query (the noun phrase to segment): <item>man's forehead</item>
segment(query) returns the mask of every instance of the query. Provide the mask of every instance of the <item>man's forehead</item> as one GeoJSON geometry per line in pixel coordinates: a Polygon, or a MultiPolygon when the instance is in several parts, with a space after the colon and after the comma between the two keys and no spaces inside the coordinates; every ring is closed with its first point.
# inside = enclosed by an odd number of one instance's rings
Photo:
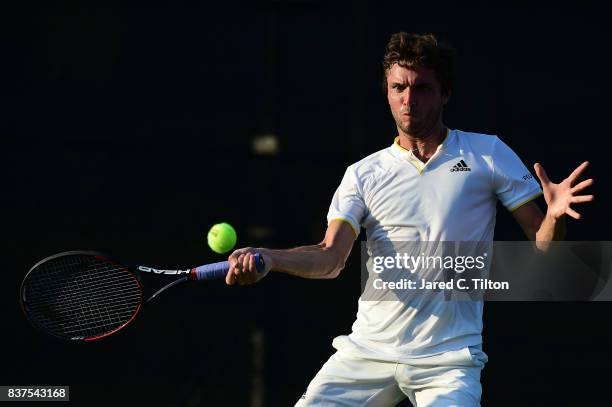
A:
{"type": "Polygon", "coordinates": [[[389,81],[406,82],[406,81],[413,82],[428,82],[436,80],[435,73],[431,69],[421,66],[408,67],[402,66],[396,63],[389,70],[387,76],[389,81]]]}

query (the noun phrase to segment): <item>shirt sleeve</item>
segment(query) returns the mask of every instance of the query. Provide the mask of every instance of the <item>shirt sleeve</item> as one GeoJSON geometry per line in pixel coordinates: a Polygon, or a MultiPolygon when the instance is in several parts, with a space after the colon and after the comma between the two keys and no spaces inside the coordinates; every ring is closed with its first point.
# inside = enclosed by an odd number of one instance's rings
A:
{"type": "Polygon", "coordinates": [[[349,167],[346,171],[342,180],[333,197],[327,216],[328,224],[335,220],[342,220],[350,224],[357,237],[360,231],[360,226],[366,212],[366,206],[363,197],[361,184],[352,167],[349,167]]]}
{"type": "Polygon", "coordinates": [[[541,195],[542,191],[539,184],[514,151],[501,140],[496,137],[494,142],[492,155],[493,169],[493,181],[495,193],[501,202],[509,211],[513,211],[541,195]]]}

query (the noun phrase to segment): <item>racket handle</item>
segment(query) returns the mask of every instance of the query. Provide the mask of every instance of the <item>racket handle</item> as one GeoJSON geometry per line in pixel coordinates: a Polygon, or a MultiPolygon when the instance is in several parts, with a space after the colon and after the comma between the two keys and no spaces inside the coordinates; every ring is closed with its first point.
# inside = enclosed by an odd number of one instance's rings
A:
{"type": "MultiPolygon", "coordinates": [[[[197,280],[207,280],[220,279],[224,278],[229,270],[230,266],[228,261],[219,262],[203,265],[195,268],[191,270],[192,279],[197,280]]],[[[263,257],[259,252],[254,255],[254,260],[257,271],[261,273],[265,270],[265,263],[263,257]]]]}

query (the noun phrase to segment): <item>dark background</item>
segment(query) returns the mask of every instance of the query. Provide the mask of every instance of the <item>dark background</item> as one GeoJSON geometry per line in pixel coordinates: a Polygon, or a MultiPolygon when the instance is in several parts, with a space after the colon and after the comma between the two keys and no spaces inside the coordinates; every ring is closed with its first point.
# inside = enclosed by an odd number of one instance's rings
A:
{"type": "MultiPolygon", "coordinates": [[[[236,226],[240,245],[283,247],[320,242],[325,229],[327,208],[346,166],[392,143],[395,129],[380,87],[382,55],[390,34],[397,31],[433,32],[458,48],[457,84],[444,118],[449,127],[500,135],[530,167],[538,160],[557,182],[586,158],[593,163],[587,175],[596,178],[596,202],[580,208],[583,220],[568,222],[570,240],[608,240],[610,223],[608,178],[611,167],[608,146],[610,16],[606,9],[583,2],[546,7],[490,6],[476,1],[462,8],[453,3],[284,1],[217,4],[190,2],[88,3],[62,1],[2,10],[0,156],[1,160],[2,311],[1,385],[70,384],[73,405],[104,405],[114,400],[154,406],[282,406],[294,404],[330,353],[332,337],[350,332],[359,294],[358,250],[338,279],[331,281],[302,280],[274,274],[257,286],[229,288],[220,283],[178,288],[165,293],[133,326],[106,341],[83,346],[52,341],[29,328],[18,306],[20,279],[35,262],[51,254],[72,249],[95,249],[147,265],[174,267],[223,260],[208,249],[204,237],[210,225],[223,220],[236,226]],[[256,156],[250,147],[255,136],[273,132],[281,142],[279,155],[256,156]]],[[[609,318],[612,308],[608,303],[488,303],[485,307],[484,348],[491,358],[483,373],[483,405],[609,405],[608,368],[612,356],[609,318]]],[[[512,216],[500,207],[495,240],[524,239],[512,216]]]]}

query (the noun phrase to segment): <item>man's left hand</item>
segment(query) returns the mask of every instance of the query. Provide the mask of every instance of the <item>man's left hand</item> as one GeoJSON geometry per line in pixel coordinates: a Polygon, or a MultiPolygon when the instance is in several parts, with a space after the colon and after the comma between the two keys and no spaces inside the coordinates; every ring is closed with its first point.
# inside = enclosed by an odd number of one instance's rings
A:
{"type": "Polygon", "coordinates": [[[576,195],[594,183],[593,179],[588,179],[575,185],[577,180],[590,163],[585,161],[572,172],[568,177],[558,184],[551,182],[541,164],[537,163],[534,166],[535,172],[541,183],[543,190],[544,197],[548,207],[547,214],[557,220],[567,214],[575,219],[580,219],[581,215],[570,207],[571,204],[587,202],[594,200],[594,195],[576,195]]]}

